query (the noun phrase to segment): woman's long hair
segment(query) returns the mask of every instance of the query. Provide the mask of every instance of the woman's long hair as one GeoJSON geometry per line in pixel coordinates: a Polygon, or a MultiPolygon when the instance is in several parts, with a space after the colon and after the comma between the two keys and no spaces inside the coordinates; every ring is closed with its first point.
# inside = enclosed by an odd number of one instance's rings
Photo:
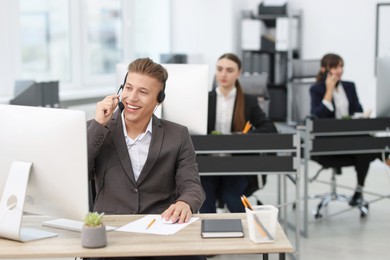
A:
{"type": "Polygon", "coordinates": [[[321,68],[325,68],[325,70],[324,71],[320,70],[317,75],[316,78],[317,82],[320,82],[325,80],[325,73],[331,68],[336,68],[340,63],[342,64],[344,63],[342,58],[338,55],[333,53],[329,53],[329,54],[324,55],[322,59],[321,60],[321,68]]]}
{"type": "MultiPolygon", "coordinates": [[[[240,132],[244,129],[245,125],[246,122],[244,108],[245,110],[245,103],[244,94],[242,88],[238,79],[237,79],[235,83],[236,89],[237,89],[236,100],[234,109],[233,120],[233,131],[236,132],[240,132]]],[[[241,70],[242,64],[241,60],[235,54],[231,53],[225,53],[217,60],[220,60],[224,58],[228,59],[236,63],[238,67],[239,70],[241,70]]]]}

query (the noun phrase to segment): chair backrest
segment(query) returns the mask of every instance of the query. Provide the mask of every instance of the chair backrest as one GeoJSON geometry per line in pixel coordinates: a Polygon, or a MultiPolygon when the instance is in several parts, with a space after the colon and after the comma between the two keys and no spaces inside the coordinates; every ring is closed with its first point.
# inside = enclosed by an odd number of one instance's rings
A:
{"type": "Polygon", "coordinates": [[[316,82],[316,76],[320,68],[320,60],[292,60],[292,69],[291,92],[291,113],[292,121],[299,124],[304,122],[305,118],[310,115],[310,97],[309,90],[312,85],[316,82]]]}
{"type": "Polygon", "coordinates": [[[302,60],[298,59],[294,59],[292,62],[292,78],[294,79],[298,79],[311,78],[309,79],[315,78],[317,74],[320,69],[320,60],[318,59],[302,60]]]}
{"type": "Polygon", "coordinates": [[[267,116],[268,116],[269,108],[270,97],[268,91],[267,85],[268,81],[268,75],[269,74],[265,73],[256,74],[258,73],[254,74],[243,74],[239,79],[241,85],[243,89],[244,93],[252,95],[257,97],[258,99],[259,105],[267,116]]]}
{"type": "Polygon", "coordinates": [[[269,99],[269,95],[267,87],[268,79],[268,74],[266,73],[262,73],[260,74],[244,74],[240,76],[239,80],[243,89],[245,93],[260,97],[262,97],[265,99],[269,99]]]}

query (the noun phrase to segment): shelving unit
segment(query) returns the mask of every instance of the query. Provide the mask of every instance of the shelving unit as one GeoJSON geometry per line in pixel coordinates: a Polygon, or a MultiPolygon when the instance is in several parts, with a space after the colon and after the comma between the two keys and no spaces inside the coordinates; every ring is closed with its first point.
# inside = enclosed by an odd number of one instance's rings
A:
{"type": "Polygon", "coordinates": [[[269,79],[268,86],[268,90],[270,97],[269,116],[272,120],[277,121],[286,122],[291,116],[291,96],[288,84],[291,78],[292,72],[291,60],[299,58],[301,50],[301,13],[297,11],[289,11],[286,7],[286,13],[278,14],[254,14],[253,12],[243,11],[241,18],[241,48],[243,63],[243,73],[248,74],[267,73],[269,79]]]}

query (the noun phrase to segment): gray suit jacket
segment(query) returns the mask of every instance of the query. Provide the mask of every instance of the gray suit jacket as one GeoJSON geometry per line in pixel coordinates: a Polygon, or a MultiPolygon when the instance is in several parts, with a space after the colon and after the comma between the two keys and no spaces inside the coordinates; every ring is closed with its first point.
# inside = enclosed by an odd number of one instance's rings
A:
{"type": "Polygon", "coordinates": [[[152,136],[147,159],[139,177],[137,181],[135,181],[130,159],[125,140],[120,112],[116,111],[109,122],[104,127],[94,120],[88,121],[88,160],[89,178],[95,180],[96,198],[95,196],[94,210],[108,214],[160,214],[178,199],[189,204],[193,213],[198,212],[205,198],[204,192],[200,181],[194,148],[187,128],[183,126],[153,116],[152,125],[152,136]]]}

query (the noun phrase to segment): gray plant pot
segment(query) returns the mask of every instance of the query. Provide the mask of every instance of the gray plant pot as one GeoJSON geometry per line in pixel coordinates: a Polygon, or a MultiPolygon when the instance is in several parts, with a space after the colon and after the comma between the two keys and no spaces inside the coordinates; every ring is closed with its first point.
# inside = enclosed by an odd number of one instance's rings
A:
{"type": "Polygon", "coordinates": [[[107,244],[106,230],[105,225],[103,225],[96,227],[90,227],[85,225],[82,227],[81,236],[81,243],[83,247],[88,248],[98,248],[105,247],[107,244]]]}

